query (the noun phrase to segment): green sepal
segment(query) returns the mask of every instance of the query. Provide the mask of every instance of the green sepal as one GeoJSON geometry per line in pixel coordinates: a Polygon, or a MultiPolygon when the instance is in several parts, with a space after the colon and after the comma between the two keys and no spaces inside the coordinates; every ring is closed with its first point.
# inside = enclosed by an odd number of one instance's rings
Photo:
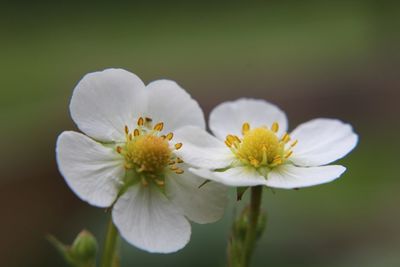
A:
{"type": "Polygon", "coordinates": [[[237,196],[237,201],[240,201],[242,198],[244,194],[249,187],[237,187],[237,192],[236,190],[237,196]]]}

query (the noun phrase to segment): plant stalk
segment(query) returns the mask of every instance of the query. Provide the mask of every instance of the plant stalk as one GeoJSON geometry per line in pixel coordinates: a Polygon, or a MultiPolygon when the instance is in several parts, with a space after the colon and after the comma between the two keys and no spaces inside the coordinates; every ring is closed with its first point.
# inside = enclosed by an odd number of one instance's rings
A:
{"type": "Polygon", "coordinates": [[[104,245],[102,258],[101,261],[101,267],[113,267],[113,265],[116,259],[116,251],[117,247],[116,245],[119,235],[118,231],[115,226],[113,222],[111,216],[108,224],[106,236],[106,237],[104,245]]]}

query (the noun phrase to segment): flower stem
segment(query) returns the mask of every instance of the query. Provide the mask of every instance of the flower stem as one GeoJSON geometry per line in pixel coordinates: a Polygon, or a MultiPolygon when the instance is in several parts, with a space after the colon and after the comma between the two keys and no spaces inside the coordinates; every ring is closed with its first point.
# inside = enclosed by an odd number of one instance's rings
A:
{"type": "Polygon", "coordinates": [[[256,186],[251,188],[251,196],[249,214],[249,219],[247,231],[244,243],[244,249],[243,266],[245,267],[249,266],[250,260],[254,249],[257,236],[257,229],[260,212],[261,205],[262,191],[262,186],[256,186]]]}
{"type": "Polygon", "coordinates": [[[106,237],[104,245],[102,258],[101,263],[101,267],[113,267],[113,265],[116,260],[116,244],[119,236],[118,231],[115,226],[113,222],[111,216],[108,224],[106,236],[106,237]]]}

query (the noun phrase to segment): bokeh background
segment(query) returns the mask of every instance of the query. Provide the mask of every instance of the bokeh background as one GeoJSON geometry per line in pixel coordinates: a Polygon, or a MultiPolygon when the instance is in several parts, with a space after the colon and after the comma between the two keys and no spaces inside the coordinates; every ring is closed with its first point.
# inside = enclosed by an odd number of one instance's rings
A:
{"type": "MultiPolygon", "coordinates": [[[[263,206],[269,216],[267,231],[260,240],[252,266],[299,267],[400,266],[400,208],[399,141],[400,59],[399,46],[400,6],[398,1],[350,1],[277,1],[244,3],[236,2],[196,2],[151,1],[140,3],[92,2],[53,2],[45,3],[13,1],[2,2],[0,10],[0,158],[0,260],[1,266],[64,266],[60,257],[44,238],[50,232],[69,244],[81,229],[86,228],[101,237],[104,232],[107,215],[105,210],[92,207],[78,199],[67,186],[57,170],[54,150],[57,135],[64,130],[76,129],[69,115],[68,106],[73,88],[84,74],[110,67],[122,67],[134,72],[146,82],[161,78],[174,79],[200,102],[207,115],[212,108],[220,102],[245,96],[265,99],[278,105],[287,112],[292,130],[297,124],[316,117],[331,117],[350,122],[360,136],[360,143],[354,152],[341,161],[349,169],[341,179],[329,184],[295,191],[276,190],[275,194],[265,190],[263,206]]],[[[231,204],[221,222],[209,225],[193,225],[192,239],[188,246],[178,253],[167,255],[151,255],[122,242],[122,266],[224,266],[226,243],[236,204],[232,196],[231,204]]]]}

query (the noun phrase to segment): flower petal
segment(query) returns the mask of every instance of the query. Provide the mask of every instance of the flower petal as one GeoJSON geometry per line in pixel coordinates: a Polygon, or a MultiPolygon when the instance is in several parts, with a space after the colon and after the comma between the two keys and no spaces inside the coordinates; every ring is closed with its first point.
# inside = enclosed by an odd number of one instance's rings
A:
{"type": "Polygon", "coordinates": [[[206,179],[218,182],[228,186],[247,186],[266,185],[266,179],[257,172],[254,168],[250,167],[235,167],[222,172],[215,172],[204,169],[198,169],[190,168],[189,170],[193,173],[197,175],[206,179]]]}
{"type": "Polygon", "coordinates": [[[173,140],[176,142],[180,142],[183,144],[182,148],[174,152],[186,162],[198,168],[215,169],[224,168],[230,165],[235,158],[233,154],[225,144],[211,135],[201,128],[190,126],[186,126],[174,132],[175,136],[173,140]]]}
{"type": "Polygon", "coordinates": [[[352,126],[335,119],[314,119],[298,126],[291,134],[291,138],[298,141],[297,145],[293,148],[293,154],[290,158],[294,164],[301,166],[318,166],[328,164],[338,159],[343,157],[351,151],[356,145],[359,137],[353,132],[352,126]]]}
{"type": "Polygon", "coordinates": [[[148,109],[149,113],[148,116],[152,118],[154,122],[164,122],[164,132],[168,133],[186,125],[190,125],[197,126],[203,129],[205,128],[205,121],[203,112],[198,103],[183,89],[174,81],[166,80],[157,80],[147,85],[146,88],[148,96],[148,109]]]}
{"type": "Polygon", "coordinates": [[[241,136],[241,130],[244,122],[248,122],[252,128],[263,126],[271,127],[273,122],[279,122],[279,127],[278,136],[282,135],[287,129],[287,125],[288,125],[286,116],[284,112],[276,106],[266,101],[262,100],[250,99],[243,98],[235,101],[227,102],[222,103],[213,109],[210,115],[209,124],[211,130],[217,138],[224,140],[228,134],[231,134],[241,136]]]}
{"type": "Polygon", "coordinates": [[[111,205],[117,196],[119,185],[119,179],[125,175],[125,170],[123,166],[124,159],[112,149],[104,146],[96,142],[84,135],[76,132],[69,131],[63,133],[58,137],[56,151],[58,167],[66,182],[78,197],[94,206],[103,207],[107,207],[111,205]]]}
{"type": "Polygon", "coordinates": [[[166,186],[165,188],[168,198],[178,206],[182,208],[187,218],[197,223],[210,223],[219,220],[223,215],[225,207],[227,203],[227,187],[215,182],[209,182],[201,186],[206,180],[195,175],[189,172],[185,166],[184,169],[186,171],[182,174],[177,174],[173,173],[169,174],[166,180],[166,186]]]}
{"type": "Polygon", "coordinates": [[[170,202],[162,192],[156,186],[152,185],[145,187],[137,185],[128,189],[117,201],[113,208],[112,214],[113,220],[120,233],[124,239],[133,245],[139,248],[150,252],[163,253],[169,253],[174,252],[182,248],[188,243],[191,233],[191,228],[189,223],[180,209],[170,202]]]}
{"type": "Polygon", "coordinates": [[[338,165],[333,165],[317,167],[298,167],[290,164],[287,164],[276,167],[268,174],[267,186],[275,188],[291,189],[295,188],[306,187],[330,182],[340,177],[340,176],[346,169],[345,167],[338,165]]]}
{"type": "Polygon", "coordinates": [[[107,142],[112,141],[121,141],[125,140],[124,125],[132,126],[136,121],[138,116],[141,116],[146,107],[146,97],[143,82],[134,74],[122,69],[105,69],[107,70],[86,74],[74,89],[70,105],[71,116],[81,131],[94,139],[107,142]]]}

